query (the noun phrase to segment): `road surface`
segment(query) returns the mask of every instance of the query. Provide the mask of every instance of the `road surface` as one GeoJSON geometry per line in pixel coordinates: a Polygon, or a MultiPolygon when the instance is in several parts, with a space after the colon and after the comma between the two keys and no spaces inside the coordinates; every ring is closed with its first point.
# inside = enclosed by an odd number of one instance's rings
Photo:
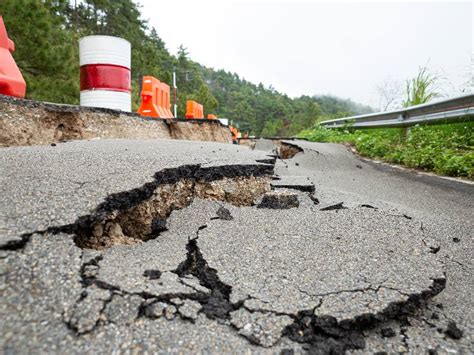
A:
{"type": "Polygon", "coordinates": [[[3,353],[122,352],[295,353],[426,353],[469,353],[473,350],[473,185],[418,174],[363,161],[340,145],[294,141],[285,143],[295,145],[300,152],[290,159],[277,159],[272,141],[258,141],[255,149],[218,143],[158,140],[95,140],[70,142],[49,146],[3,148],[0,152],[0,280],[1,348],[3,353]]]}

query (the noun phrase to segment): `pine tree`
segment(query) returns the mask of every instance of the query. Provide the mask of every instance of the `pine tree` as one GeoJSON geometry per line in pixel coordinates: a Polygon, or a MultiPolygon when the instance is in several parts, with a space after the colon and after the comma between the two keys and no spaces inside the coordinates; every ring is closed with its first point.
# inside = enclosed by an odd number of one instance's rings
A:
{"type": "Polygon", "coordinates": [[[53,7],[53,2],[36,0],[5,0],[0,3],[0,12],[3,16],[9,36],[16,43],[16,49],[14,57],[27,83],[27,90],[26,97],[47,101],[67,103],[78,103],[79,89],[79,71],[77,46],[70,44],[78,42],[71,32],[64,29],[65,18],[55,10],[64,5],[64,1],[55,1],[53,7]]]}

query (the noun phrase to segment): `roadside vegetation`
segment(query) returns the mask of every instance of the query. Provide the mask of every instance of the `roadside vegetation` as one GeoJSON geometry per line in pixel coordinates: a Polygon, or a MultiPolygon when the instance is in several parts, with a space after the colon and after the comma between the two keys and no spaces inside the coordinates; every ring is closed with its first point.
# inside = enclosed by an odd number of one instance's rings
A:
{"type": "Polygon", "coordinates": [[[404,129],[393,128],[389,129],[355,130],[350,128],[337,130],[325,128],[321,126],[300,132],[299,137],[318,142],[349,143],[363,156],[392,163],[401,164],[411,168],[416,168],[434,172],[442,175],[464,177],[474,179],[474,122],[463,123],[434,126],[413,126],[407,136],[404,129]]]}
{"type": "MultiPolygon", "coordinates": [[[[437,125],[433,126],[419,125],[412,127],[407,131],[402,128],[368,129],[354,129],[349,126],[341,129],[330,129],[317,125],[310,129],[304,130],[300,133],[299,137],[318,142],[346,143],[351,145],[363,156],[392,163],[401,164],[411,168],[421,169],[443,175],[469,178],[474,180],[474,122],[466,122],[464,123],[437,125]]],[[[429,72],[425,66],[419,70],[416,77],[406,82],[406,96],[402,106],[407,107],[425,103],[440,96],[437,92],[436,87],[437,77],[429,72]]]]}

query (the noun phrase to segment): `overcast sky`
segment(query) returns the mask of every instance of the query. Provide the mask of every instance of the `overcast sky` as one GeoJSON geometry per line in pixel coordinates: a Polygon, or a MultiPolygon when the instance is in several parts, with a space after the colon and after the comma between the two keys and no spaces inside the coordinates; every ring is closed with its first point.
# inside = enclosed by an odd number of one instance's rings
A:
{"type": "Polygon", "coordinates": [[[419,67],[427,64],[431,69],[444,77],[443,90],[449,95],[453,95],[472,75],[473,29],[473,2],[362,2],[267,0],[240,1],[174,0],[170,1],[138,0],[143,5],[142,14],[157,30],[171,52],[175,55],[178,45],[183,44],[188,50],[192,59],[210,67],[236,72],[242,77],[255,83],[261,82],[291,96],[321,94],[332,94],[376,107],[378,103],[376,86],[388,79],[401,81],[415,75],[419,67]]]}

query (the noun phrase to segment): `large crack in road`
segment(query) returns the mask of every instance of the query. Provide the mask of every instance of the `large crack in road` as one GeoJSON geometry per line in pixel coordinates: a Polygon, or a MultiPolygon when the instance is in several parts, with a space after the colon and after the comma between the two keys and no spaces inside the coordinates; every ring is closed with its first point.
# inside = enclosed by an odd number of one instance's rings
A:
{"type": "MultiPolygon", "coordinates": [[[[14,282],[12,267],[31,270],[30,282],[36,284],[34,267],[27,258],[11,259],[18,255],[30,255],[37,250],[52,253],[41,244],[52,246],[55,239],[67,246],[75,256],[67,275],[75,282],[66,300],[59,296],[60,323],[52,322],[44,327],[54,331],[62,324],[74,338],[64,337],[74,353],[85,350],[89,344],[112,332],[125,333],[130,340],[150,329],[192,329],[204,333],[203,327],[238,336],[217,344],[213,351],[224,351],[231,343],[254,350],[261,347],[285,353],[289,351],[336,354],[366,349],[372,351],[374,338],[381,332],[383,339],[392,338],[393,329],[399,328],[402,342],[409,352],[409,329],[415,320],[433,324],[451,339],[462,338],[462,333],[450,318],[426,320],[426,313],[435,314],[431,299],[444,290],[446,283],[444,265],[437,256],[439,247],[420,226],[420,222],[397,211],[373,207],[372,202],[346,206],[344,202],[334,203],[318,196],[316,189],[308,184],[275,186],[271,192],[274,158],[255,165],[226,165],[204,168],[197,164],[162,170],[154,175],[154,180],[134,189],[109,195],[92,213],[80,217],[73,223],[23,234],[21,238],[3,245],[1,259],[6,271],[2,273],[6,286],[14,282]],[[249,345],[244,345],[237,338],[245,339],[249,345]]],[[[22,349],[7,333],[7,347],[22,349]]],[[[180,342],[170,334],[170,348],[179,349],[180,342]]],[[[47,304],[50,289],[37,295],[47,304]]],[[[13,317],[6,327],[22,322],[13,317]]],[[[116,345],[112,340],[105,348],[114,349],[116,345]]],[[[26,284],[20,293],[32,292],[26,284]]],[[[47,305],[40,313],[47,318],[47,305]]],[[[54,277],[61,279],[63,274],[58,270],[54,277]]],[[[7,296],[16,295],[12,287],[7,296]]],[[[194,350],[206,348],[199,344],[194,350]]]]}
{"type": "MultiPolygon", "coordinates": [[[[172,319],[175,314],[181,318],[192,322],[197,313],[201,312],[211,319],[223,320],[254,344],[269,347],[278,342],[283,335],[295,341],[310,344],[313,351],[340,353],[350,349],[362,349],[365,345],[363,331],[373,329],[378,325],[388,321],[405,317],[424,306],[425,301],[437,294],[444,288],[445,278],[433,280],[433,284],[420,293],[406,294],[407,298],[402,301],[393,301],[379,313],[357,315],[351,319],[340,322],[336,317],[329,315],[317,315],[315,311],[323,306],[323,301],[333,295],[370,292],[377,292],[385,286],[379,286],[374,290],[371,285],[363,289],[343,290],[310,296],[318,298],[318,303],[312,310],[301,310],[296,313],[285,312],[274,309],[262,309],[246,304],[247,301],[261,301],[261,299],[251,295],[236,301],[231,301],[232,287],[221,280],[217,270],[209,266],[198,245],[200,234],[207,229],[208,225],[200,225],[196,231],[196,235],[188,237],[186,259],[178,264],[177,269],[170,271],[182,278],[192,274],[203,288],[184,291],[152,294],[147,291],[134,292],[127,291],[91,276],[84,276],[89,266],[98,267],[102,257],[96,257],[83,265],[82,270],[84,285],[88,287],[92,285],[106,291],[101,300],[97,298],[97,288],[92,289],[92,296],[97,301],[95,321],[84,322],[89,328],[76,325],[81,323],[81,318],[74,314],[67,325],[79,334],[83,334],[92,331],[102,322],[107,305],[112,301],[114,292],[143,298],[137,314],[154,319],[161,317],[172,319]],[[187,313],[181,310],[183,304],[190,307],[188,302],[193,302],[194,313],[187,313]]],[[[159,282],[162,275],[161,270],[153,270],[155,277],[150,277],[146,269],[143,275],[150,279],[146,282],[159,282]]],[[[82,314],[82,303],[87,296],[82,295],[77,304],[78,313],[82,314]]],[[[217,219],[210,217],[208,224],[217,219]]],[[[181,280],[187,288],[190,285],[181,280]]],[[[218,219],[224,222],[230,219],[218,219]]],[[[308,291],[298,290],[304,294],[308,291]]],[[[234,222],[234,215],[230,213],[234,222]]],[[[342,305],[343,309],[349,305],[342,305]]],[[[219,207],[216,212],[223,209],[219,207]]]]}

